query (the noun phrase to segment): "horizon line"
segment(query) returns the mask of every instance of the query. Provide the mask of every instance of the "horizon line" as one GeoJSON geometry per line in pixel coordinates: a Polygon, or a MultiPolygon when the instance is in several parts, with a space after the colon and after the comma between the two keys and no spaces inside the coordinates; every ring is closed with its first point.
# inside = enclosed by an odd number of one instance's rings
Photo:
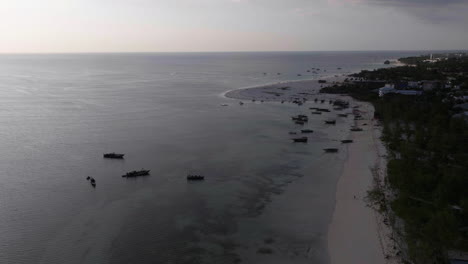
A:
{"type": "Polygon", "coordinates": [[[445,50],[433,49],[424,49],[418,50],[414,49],[404,50],[405,49],[397,50],[399,49],[391,50],[392,49],[384,50],[379,50],[374,50],[283,50],[261,51],[254,51],[256,50],[248,51],[100,51],[78,52],[69,51],[65,52],[0,52],[0,55],[47,55],[84,54],[154,54],[193,53],[191,54],[198,53],[290,53],[313,52],[468,52],[468,49],[449,49],[445,50]]]}

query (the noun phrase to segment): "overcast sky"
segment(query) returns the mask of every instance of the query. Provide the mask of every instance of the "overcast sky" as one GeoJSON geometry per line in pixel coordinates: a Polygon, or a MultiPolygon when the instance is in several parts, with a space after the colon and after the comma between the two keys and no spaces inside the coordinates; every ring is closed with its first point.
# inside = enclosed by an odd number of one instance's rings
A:
{"type": "Polygon", "coordinates": [[[177,51],[264,51],[367,50],[429,50],[468,49],[468,0],[0,0],[0,53],[21,52],[154,52],[177,51]]]}

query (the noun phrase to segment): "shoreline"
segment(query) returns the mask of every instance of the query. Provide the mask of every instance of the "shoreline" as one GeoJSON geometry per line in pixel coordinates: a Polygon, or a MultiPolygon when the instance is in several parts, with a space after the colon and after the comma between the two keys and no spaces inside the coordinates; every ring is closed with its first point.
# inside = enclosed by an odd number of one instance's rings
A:
{"type": "MultiPolygon", "coordinates": [[[[361,132],[350,132],[350,138],[355,142],[347,146],[347,156],[336,184],[334,209],[330,220],[326,237],[326,245],[328,249],[328,254],[331,264],[354,263],[395,263],[392,258],[385,258],[392,255],[393,243],[388,239],[391,229],[384,224],[385,217],[367,205],[366,199],[367,193],[374,185],[374,174],[378,173],[380,178],[384,173],[386,161],[380,153],[386,151],[377,133],[381,130],[374,126],[373,114],[374,109],[371,103],[358,101],[346,96],[346,100],[350,101],[352,105],[359,105],[364,119],[353,122],[365,130],[361,132]]],[[[288,102],[298,97],[311,100],[320,96],[320,99],[344,98],[340,95],[319,93],[321,84],[315,79],[279,83],[254,87],[231,90],[224,93],[224,97],[235,100],[250,100],[270,102],[277,102],[281,101],[288,102]],[[280,89],[286,86],[290,88],[287,92],[280,89]],[[280,95],[276,92],[281,91],[280,95]]],[[[343,81],[349,75],[329,77],[324,87],[334,82],[343,81]]]]}
{"type": "Polygon", "coordinates": [[[320,89],[336,82],[341,82],[349,76],[346,74],[341,74],[337,76],[328,76],[318,79],[296,80],[287,81],[267,84],[250,87],[232,89],[220,94],[223,97],[231,99],[244,100],[249,100],[275,102],[285,101],[286,102],[293,100],[295,98],[305,98],[308,100],[313,99],[312,96],[321,95],[328,95],[326,94],[320,94],[320,89]],[[319,83],[318,80],[326,80],[326,83],[319,83]],[[285,86],[290,89],[284,90],[285,86]]]}

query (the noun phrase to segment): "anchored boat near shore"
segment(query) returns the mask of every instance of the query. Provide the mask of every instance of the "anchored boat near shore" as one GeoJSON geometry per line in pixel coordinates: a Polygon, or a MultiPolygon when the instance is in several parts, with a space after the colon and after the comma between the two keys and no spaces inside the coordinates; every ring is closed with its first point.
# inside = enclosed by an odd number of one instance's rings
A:
{"type": "Polygon", "coordinates": [[[142,169],[143,170],[136,171],[132,171],[128,172],[124,175],[122,175],[122,177],[131,178],[131,177],[146,176],[150,174],[150,170],[146,170],[142,169]]]}
{"type": "Polygon", "coordinates": [[[338,152],[338,149],[336,148],[325,148],[324,151],[328,153],[334,153],[338,152]]]}
{"type": "Polygon", "coordinates": [[[314,131],[310,129],[305,129],[301,130],[301,133],[313,133],[314,131]]]}
{"type": "Polygon", "coordinates": [[[197,181],[204,180],[205,177],[202,175],[189,175],[191,174],[187,175],[187,180],[190,181],[197,181]]]}
{"type": "Polygon", "coordinates": [[[105,158],[114,159],[123,159],[125,154],[120,154],[112,152],[113,153],[107,153],[103,154],[104,159],[105,158]]]}
{"type": "Polygon", "coordinates": [[[292,138],[293,142],[297,142],[306,143],[308,142],[308,138],[306,137],[302,137],[298,138],[294,138],[293,139],[292,138]]]}

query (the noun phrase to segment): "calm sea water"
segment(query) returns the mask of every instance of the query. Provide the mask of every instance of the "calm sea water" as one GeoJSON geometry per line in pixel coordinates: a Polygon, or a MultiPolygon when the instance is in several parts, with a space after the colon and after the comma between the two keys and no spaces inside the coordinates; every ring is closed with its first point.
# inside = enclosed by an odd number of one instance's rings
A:
{"type": "Polygon", "coordinates": [[[347,135],[348,121],[340,121],[334,129],[324,126],[321,118],[312,119],[308,126],[316,131],[313,141],[305,145],[290,144],[287,133],[294,128],[289,116],[303,112],[295,105],[273,103],[237,105],[237,101],[224,98],[219,94],[231,89],[288,80],[308,79],[383,66],[385,59],[417,54],[418,52],[303,52],[299,53],[223,53],[0,55],[0,263],[265,263],[274,259],[289,263],[327,263],[326,234],[334,203],[336,181],[347,152],[325,156],[321,150],[347,135]],[[141,168],[151,169],[151,176],[133,179],[120,178],[124,172],[141,168]],[[112,151],[126,153],[125,160],[103,160],[102,153],[112,151]],[[185,177],[187,173],[205,174],[206,182],[187,183],[185,177]],[[89,175],[96,179],[97,187],[93,189],[85,179],[89,175]],[[320,68],[323,74],[311,74],[304,71],[312,67],[320,68]],[[272,253],[262,254],[262,248],[271,249],[272,253]]]}

